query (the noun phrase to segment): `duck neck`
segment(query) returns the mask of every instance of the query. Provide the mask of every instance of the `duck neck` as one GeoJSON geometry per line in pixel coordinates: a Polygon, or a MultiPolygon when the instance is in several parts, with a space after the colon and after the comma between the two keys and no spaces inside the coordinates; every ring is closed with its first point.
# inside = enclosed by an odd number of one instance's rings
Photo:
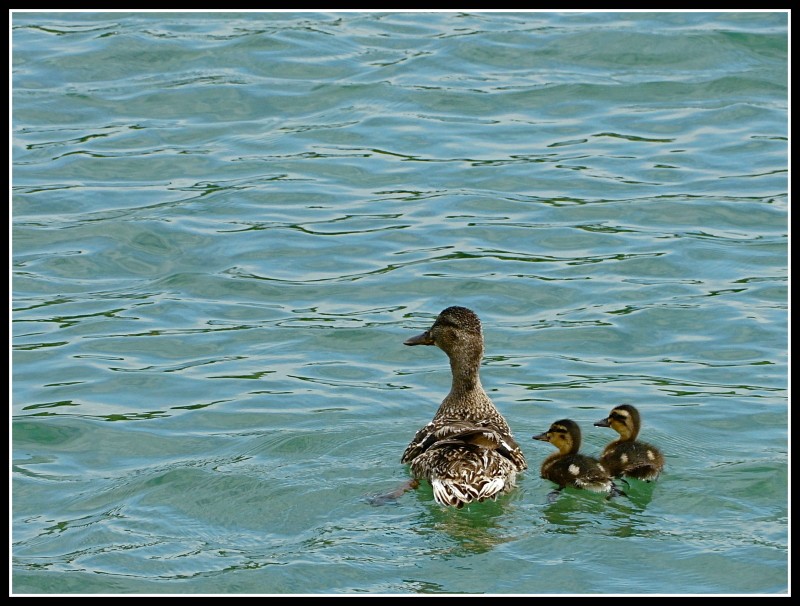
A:
{"type": "Polygon", "coordinates": [[[452,384],[450,394],[452,396],[459,394],[466,394],[477,391],[482,392],[483,390],[480,380],[479,371],[480,364],[482,357],[482,350],[476,350],[466,355],[462,352],[457,356],[450,356],[450,363],[452,375],[452,384]]]}

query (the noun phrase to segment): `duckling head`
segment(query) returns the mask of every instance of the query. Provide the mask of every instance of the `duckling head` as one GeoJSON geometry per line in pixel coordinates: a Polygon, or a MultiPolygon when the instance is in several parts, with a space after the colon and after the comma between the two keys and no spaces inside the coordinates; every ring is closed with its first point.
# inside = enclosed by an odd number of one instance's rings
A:
{"type": "Polygon", "coordinates": [[[609,427],[615,430],[620,436],[622,440],[635,440],[639,432],[641,425],[641,421],[639,411],[633,406],[628,404],[624,404],[613,408],[609,416],[594,423],[595,426],[602,427],[609,427]]]}
{"type": "Polygon", "coordinates": [[[549,442],[555,446],[563,455],[578,453],[581,443],[581,430],[577,423],[569,419],[564,419],[552,423],[549,429],[543,433],[532,437],[532,439],[549,442]]]}

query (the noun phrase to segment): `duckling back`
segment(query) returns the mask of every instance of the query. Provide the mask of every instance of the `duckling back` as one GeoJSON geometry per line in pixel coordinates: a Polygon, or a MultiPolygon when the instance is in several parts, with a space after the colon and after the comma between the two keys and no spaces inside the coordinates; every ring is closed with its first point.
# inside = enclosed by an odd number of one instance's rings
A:
{"type": "Polygon", "coordinates": [[[570,487],[589,490],[594,492],[611,493],[613,488],[612,478],[609,472],[600,461],[594,458],[580,454],[573,454],[563,455],[556,453],[546,458],[541,467],[541,477],[557,484],[559,488],[570,487]]]}
{"type": "Polygon", "coordinates": [[[627,477],[634,478],[649,482],[657,479],[662,471],[665,463],[662,453],[655,447],[647,443],[639,441],[624,441],[618,440],[607,445],[601,456],[601,462],[607,467],[610,474],[614,477],[627,477]]]}

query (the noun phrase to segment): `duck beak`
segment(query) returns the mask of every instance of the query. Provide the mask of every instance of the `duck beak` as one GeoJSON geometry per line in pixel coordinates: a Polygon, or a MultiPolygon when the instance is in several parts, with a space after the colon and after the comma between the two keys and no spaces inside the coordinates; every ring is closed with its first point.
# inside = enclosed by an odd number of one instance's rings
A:
{"type": "Polygon", "coordinates": [[[532,436],[532,439],[542,441],[549,441],[547,431],[543,433],[538,435],[532,436]]]}
{"type": "Polygon", "coordinates": [[[594,423],[594,426],[601,427],[610,427],[609,419],[608,418],[604,418],[594,423]]]}
{"type": "Polygon", "coordinates": [[[431,335],[430,330],[412,337],[404,341],[404,344],[409,346],[418,345],[434,345],[434,341],[431,335]]]}

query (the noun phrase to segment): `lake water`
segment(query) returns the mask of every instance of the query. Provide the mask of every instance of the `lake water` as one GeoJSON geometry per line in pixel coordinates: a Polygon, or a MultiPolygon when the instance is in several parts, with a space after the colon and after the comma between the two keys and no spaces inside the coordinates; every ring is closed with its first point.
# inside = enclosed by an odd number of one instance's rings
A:
{"type": "Polygon", "coordinates": [[[16,12],[12,14],[12,288],[10,590],[11,594],[788,594],[789,583],[788,242],[788,12],[344,12],[245,13],[16,12]],[[455,511],[437,505],[427,484],[380,508],[368,500],[410,477],[398,459],[417,429],[429,421],[450,385],[448,359],[439,349],[402,346],[449,305],[469,306],[482,318],[486,344],[481,380],[520,442],[530,465],[510,495],[455,511]],[[538,467],[553,447],[530,439],[558,418],[571,417],[584,427],[584,454],[598,454],[613,432],[591,425],[623,401],[640,407],[644,438],[664,450],[668,468],[656,484],[633,483],[624,499],[567,490],[551,503],[538,467]]]}

